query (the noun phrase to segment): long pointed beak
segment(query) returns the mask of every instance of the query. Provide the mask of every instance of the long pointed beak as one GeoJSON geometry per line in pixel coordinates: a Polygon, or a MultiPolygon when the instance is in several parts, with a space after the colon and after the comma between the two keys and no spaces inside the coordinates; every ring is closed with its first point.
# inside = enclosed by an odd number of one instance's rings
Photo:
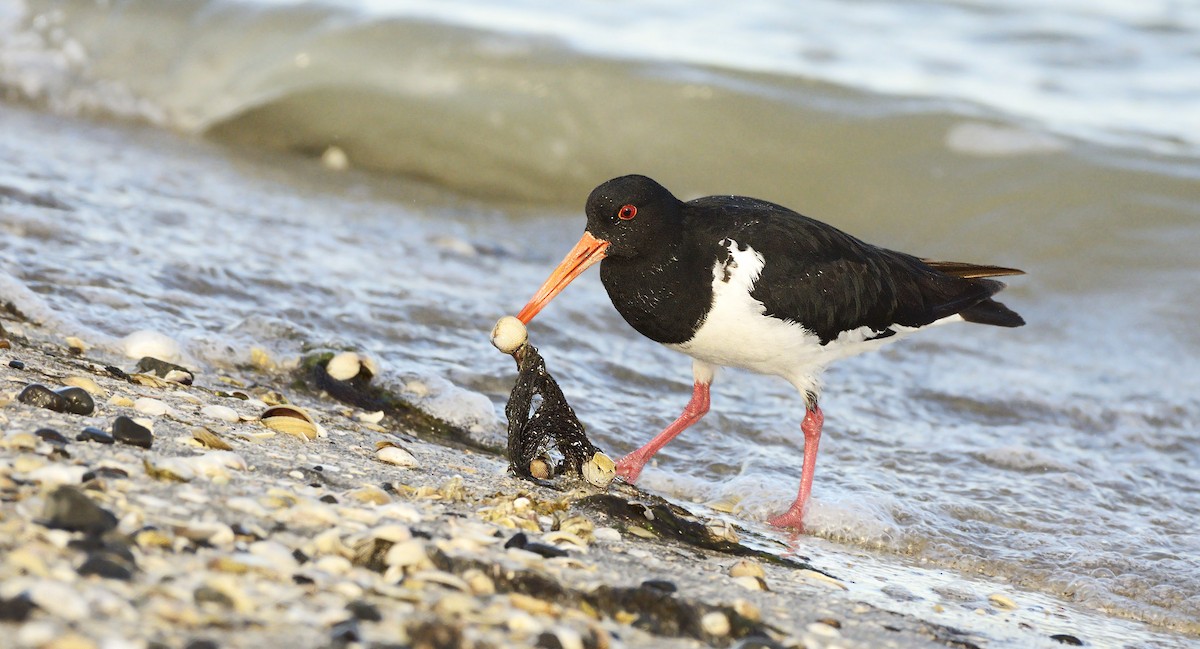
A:
{"type": "Polygon", "coordinates": [[[517,316],[521,322],[527,324],[546,304],[563,290],[568,284],[589,267],[605,257],[609,242],[595,238],[590,232],[585,231],[579,242],[571,250],[517,316]]]}

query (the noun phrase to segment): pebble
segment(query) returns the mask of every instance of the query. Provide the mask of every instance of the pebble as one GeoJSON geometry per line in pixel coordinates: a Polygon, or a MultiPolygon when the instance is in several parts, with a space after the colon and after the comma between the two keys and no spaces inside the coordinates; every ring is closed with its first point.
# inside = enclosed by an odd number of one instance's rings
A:
{"type": "Polygon", "coordinates": [[[152,374],[167,381],[191,386],[194,380],[194,373],[186,368],[151,356],[145,356],[138,361],[136,368],[138,372],[152,374]]]}
{"type": "Polygon", "coordinates": [[[132,570],[125,562],[116,560],[105,554],[96,553],[91,555],[78,567],[77,572],[82,576],[97,576],[108,579],[127,581],[131,580],[133,576],[132,570]]]}
{"type": "Polygon", "coordinates": [[[112,435],[115,440],[126,444],[148,449],[152,447],[154,437],[149,429],[139,424],[127,416],[122,415],[115,418],[112,428],[112,435]]]}
{"type": "Polygon", "coordinates": [[[9,622],[24,623],[28,618],[36,606],[29,598],[27,592],[23,592],[13,597],[7,599],[0,596],[0,622],[9,622]]]}
{"type": "Polygon", "coordinates": [[[383,617],[377,606],[365,600],[356,600],[349,602],[346,606],[346,610],[356,619],[364,621],[376,622],[382,621],[383,617]]]}
{"type": "Polygon", "coordinates": [[[91,415],[95,408],[94,401],[86,391],[77,387],[68,387],[55,391],[50,389],[42,384],[28,384],[18,395],[18,400],[26,404],[59,412],[84,415],[91,415]]]}
{"type": "Polygon", "coordinates": [[[219,405],[210,405],[201,409],[200,413],[204,416],[226,422],[233,423],[240,421],[240,417],[234,409],[227,406],[219,405]]]}
{"type": "Polygon", "coordinates": [[[26,368],[25,363],[19,360],[14,359],[9,361],[8,366],[13,369],[22,370],[26,368]]]}
{"type": "Polygon", "coordinates": [[[50,528],[99,534],[114,529],[117,525],[117,517],[111,512],[101,507],[80,490],[63,484],[47,496],[43,512],[43,524],[50,528]]]}
{"type": "Polygon", "coordinates": [[[89,426],[84,428],[76,437],[76,441],[86,441],[109,445],[115,443],[115,439],[108,433],[98,428],[89,426]]]}
{"type": "Polygon", "coordinates": [[[678,587],[672,581],[661,579],[653,579],[649,580],[646,580],[641,583],[640,587],[644,589],[648,589],[665,593],[674,593],[678,591],[678,587]]]}
{"type": "Polygon", "coordinates": [[[56,430],[49,428],[42,428],[34,431],[35,436],[49,443],[59,445],[65,445],[69,444],[69,440],[66,437],[56,430]]]}
{"type": "Polygon", "coordinates": [[[64,400],[65,404],[64,411],[69,413],[83,415],[91,415],[95,409],[95,403],[88,391],[79,387],[69,386],[56,391],[59,396],[64,400]]]}

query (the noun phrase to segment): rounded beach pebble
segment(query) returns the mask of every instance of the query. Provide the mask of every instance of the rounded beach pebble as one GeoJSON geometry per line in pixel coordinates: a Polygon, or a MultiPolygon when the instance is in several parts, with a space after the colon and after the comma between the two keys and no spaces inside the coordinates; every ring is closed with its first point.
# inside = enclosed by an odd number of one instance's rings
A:
{"type": "Polygon", "coordinates": [[[513,316],[504,316],[497,321],[491,333],[491,343],[503,353],[511,354],[527,342],[528,338],[526,326],[517,318],[513,316]]]}

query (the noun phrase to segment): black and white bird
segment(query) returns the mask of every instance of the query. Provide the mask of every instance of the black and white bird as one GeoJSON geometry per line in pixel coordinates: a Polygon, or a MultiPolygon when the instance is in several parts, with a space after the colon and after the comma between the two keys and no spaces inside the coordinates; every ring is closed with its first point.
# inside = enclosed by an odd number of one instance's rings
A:
{"type": "Polygon", "coordinates": [[[601,260],[601,280],[618,312],[639,333],[693,358],[694,392],[681,416],[648,443],[617,462],[617,473],[630,483],[636,480],[647,460],[710,409],[710,385],[719,366],[736,367],[787,379],[803,396],[805,402],[803,467],[798,495],[787,511],[769,520],[776,526],[801,529],[812,483],[823,420],[818,401],[823,370],[833,361],[877,348],[929,326],[956,320],[1014,328],[1025,323],[1018,314],[991,298],[1005,285],[989,277],[1023,274],[1019,270],[995,266],[933,261],[870,245],[831,226],[770,202],[739,196],[713,196],[682,202],[648,176],[628,175],[605,182],[592,192],[586,204],[587,226],[581,239],[517,316],[525,324],[586,268],[601,260]]]}

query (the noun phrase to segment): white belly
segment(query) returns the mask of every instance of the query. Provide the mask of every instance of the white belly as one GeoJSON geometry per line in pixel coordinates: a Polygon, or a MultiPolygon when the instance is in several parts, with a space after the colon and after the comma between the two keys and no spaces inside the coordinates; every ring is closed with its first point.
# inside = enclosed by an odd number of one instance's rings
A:
{"type": "Polygon", "coordinates": [[[878,348],[917,329],[893,326],[897,334],[872,340],[879,332],[864,327],[844,332],[827,344],[822,346],[817,335],[798,323],[767,316],[765,306],[750,295],[764,265],[764,257],[750,247],[740,251],[736,242],[727,239],[732,261],[725,263],[718,262],[713,269],[713,305],[696,334],[687,342],[667,346],[709,364],[746,369],[758,373],[779,376],[789,381],[800,391],[819,394],[819,376],[829,362],[878,348]]]}

